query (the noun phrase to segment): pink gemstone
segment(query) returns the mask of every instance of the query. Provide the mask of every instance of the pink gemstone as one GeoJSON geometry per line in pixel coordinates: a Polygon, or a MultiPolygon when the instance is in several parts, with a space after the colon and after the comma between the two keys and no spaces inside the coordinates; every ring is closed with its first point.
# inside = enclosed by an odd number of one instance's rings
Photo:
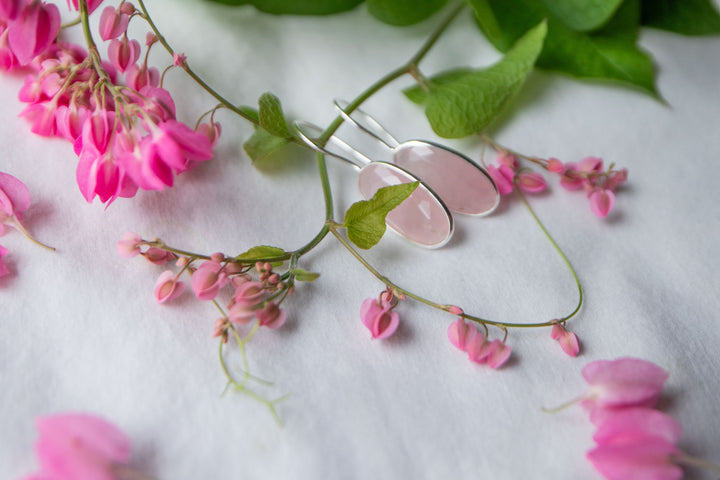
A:
{"type": "MultiPolygon", "coordinates": [[[[386,224],[396,232],[414,242],[426,247],[439,247],[448,241],[453,231],[453,225],[450,215],[442,203],[421,183],[413,193],[402,203],[388,214],[386,218],[386,224]]],[[[359,172],[359,190],[365,199],[371,198],[378,189],[387,186],[417,181],[414,177],[396,166],[382,162],[374,162],[367,165],[359,172]]]]}
{"type": "Polygon", "coordinates": [[[394,158],[394,163],[421,179],[439,196],[451,211],[471,215],[484,215],[493,211],[499,203],[499,195],[496,187],[488,175],[470,160],[461,155],[446,148],[422,141],[409,141],[401,144],[395,149],[394,158]]]}

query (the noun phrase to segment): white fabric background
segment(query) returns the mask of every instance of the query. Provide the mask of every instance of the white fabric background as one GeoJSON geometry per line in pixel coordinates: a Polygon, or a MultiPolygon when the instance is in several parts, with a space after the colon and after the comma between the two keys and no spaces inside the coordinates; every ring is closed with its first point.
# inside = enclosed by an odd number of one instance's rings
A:
{"type": "MultiPolygon", "coordinates": [[[[298,147],[259,171],[240,148],[252,128],[224,112],[217,115],[224,128],[216,159],[178,178],[177,187],[164,192],[145,192],[109,206],[85,203],[75,184],[76,159],[66,142],[35,137],[18,115],[21,77],[0,75],[1,145],[0,169],[25,181],[34,200],[25,222],[38,239],[58,247],[56,254],[41,250],[13,231],[1,239],[15,274],[0,281],[2,308],[0,331],[0,477],[15,479],[34,470],[34,417],[55,412],[84,411],[99,414],[120,426],[133,439],[133,466],[161,479],[376,478],[599,478],[583,455],[591,446],[592,427],[578,406],[551,416],[540,411],[583,393],[582,366],[593,360],[629,355],[654,361],[671,372],[662,407],[684,424],[682,450],[720,463],[718,286],[720,217],[718,189],[720,38],[693,39],[656,31],[644,31],[640,41],[658,60],[658,86],[670,106],[621,86],[577,81],[558,74],[534,72],[511,110],[490,132],[498,141],[525,153],[571,161],[593,154],[630,169],[630,183],[617,197],[616,209],[605,221],[593,217],[582,193],[565,191],[551,178],[551,193],[533,198],[534,207],[578,271],[588,297],[581,314],[569,324],[584,346],[577,360],[565,356],[545,328],[510,332],[513,360],[499,372],[469,363],[445,338],[451,316],[408,301],[398,307],[403,325],[390,341],[371,341],[357,314],[363,298],[377,295],[383,287],[330,237],[301,261],[302,268],[323,273],[315,284],[301,285],[287,304],[290,320],[281,331],[261,331],[247,348],[254,374],[277,382],[268,396],[292,395],[278,410],[285,426],[278,428],[262,405],[240,395],[219,396],[225,384],[211,332],[217,311],[187,294],[166,307],[155,303],[151,290],[162,269],[139,258],[125,261],[115,253],[115,242],[129,230],[195,251],[237,253],[260,243],[295,249],[313,236],[323,223],[322,195],[313,156],[298,147]]],[[[333,118],[332,98],[350,98],[413,54],[439,19],[402,29],[380,25],[363,8],[328,18],[271,17],[247,8],[232,9],[197,1],[150,0],[148,5],[162,31],[197,71],[234,102],[252,105],[265,90],[279,95],[289,116],[326,124],[333,118]]],[[[441,250],[424,251],[389,233],[366,257],[401,285],[487,318],[523,322],[545,321],[568,313],[577,296],[569,273],[517,198],[505,198],[497,213],[485,219],[457,217],[455,239],[441,250]]],[[[426,75],[457,65],[489,65],[499,57],[464,13],[422,65],[426,75]]],[[[398,137],[436,140],[421,110],[399,94],[412,81],[404,77],[364,105],[398,137]]],[[[173,71],[166,77],[182,118],[189,120],[215,103],[181,73],[173,71]]],[[[338,218],[358,196],[354,170],[329,160],[338,218]]],[[[444,142],[479,159],[480,144],[470,140],[444,142]]],[[[689,469],[687,478],[709,479],[717,477],[689,469]]],[[[169,61],[159,47],[152,57],[158,65],[169,61]]]]}

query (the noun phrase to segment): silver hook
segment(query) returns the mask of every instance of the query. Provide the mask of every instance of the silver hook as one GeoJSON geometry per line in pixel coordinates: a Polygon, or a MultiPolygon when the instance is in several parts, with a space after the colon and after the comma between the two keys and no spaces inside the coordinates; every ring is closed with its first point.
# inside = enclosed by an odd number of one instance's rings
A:
{"type": "Polygon", "coordinates": [[[323,130],[318,126],[306,121],[294,121],[294,127],[300,137],[309,147],[324,154],[328,155],[346,162],[359,169],[373,161],[334,135],[330,137],[324,146],[319,144],[315,139],[322,135],[323,130]],[[344,153],[339,153],[328,148],[330,146],[334,146],[344,153]],[[343,154],[349,154],[354,160],[348,158],[343,154]]]}
{"type": "Polygon", "coordinates": [[[392,151],[398,147],[400,143],[376,120],[366,112],[358,108],[349,113],[346,111],[349,105],[349,102],[339,99],[334,99],[334,105],[345,120],[376,139],[392,151]]]}

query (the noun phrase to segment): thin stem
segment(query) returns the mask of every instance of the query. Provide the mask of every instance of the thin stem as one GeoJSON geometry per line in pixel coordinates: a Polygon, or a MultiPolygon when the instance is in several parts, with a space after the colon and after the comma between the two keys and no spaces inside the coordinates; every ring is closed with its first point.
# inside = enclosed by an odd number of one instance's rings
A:
{"type": "Polygon", "coordinates": [[[558,406],[552,408],[548,408],[542,407],[542,411],[546,413],[556,413],[576,404],[588,398],[584,395],[579,397],[578,397],[568,401],[558,406]]]}
{"type": "Polygon", "coordinates": [[[712,471],[720,474],[720,466],[705,460],[693,457],[683,454],[679,455],[675,455],[671,457],[674,462],[679,463],[685,465],[698,467],[712,471]]]}
{"type": "Polygon", "coordinates": [[[43,248],[47,249],[51,251],[55,251],[55,248],[44,244],[35,239],[14,216],[6,223],[15,228],[33,243],[43,248]]]}

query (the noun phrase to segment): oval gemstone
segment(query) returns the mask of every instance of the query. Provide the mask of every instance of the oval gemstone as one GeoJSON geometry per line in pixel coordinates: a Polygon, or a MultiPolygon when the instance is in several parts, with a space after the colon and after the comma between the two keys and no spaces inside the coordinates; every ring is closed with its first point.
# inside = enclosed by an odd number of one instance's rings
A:
{"type": "MultiPolygon", "coordinates": [[[[387,225],[401,235],[416,243],[426,247],[439,247],[448,241],[454,229],[451,218],[443,203],[421,182],[414,192],[404,201],[387,215],[386,220],[387,225]]],[[[374,162],[363,167],[359,175],[359,189],[362,196],[366,199],[371,198],[379,188],[387,186],[413,182],[418,180],[400,168],[384,162],[374,162]]]]}
{"type": "Polygon", "coordinates": [[[471,215],[484,215],[493,211],[498,205],[500,196],[495,185],[487,173],[465,156],[446,148],[422,141],[409,141],[401,144],[394,150],[394,163],[416,176],[428,185],[443,201],[451,211],[471,215]]]}

